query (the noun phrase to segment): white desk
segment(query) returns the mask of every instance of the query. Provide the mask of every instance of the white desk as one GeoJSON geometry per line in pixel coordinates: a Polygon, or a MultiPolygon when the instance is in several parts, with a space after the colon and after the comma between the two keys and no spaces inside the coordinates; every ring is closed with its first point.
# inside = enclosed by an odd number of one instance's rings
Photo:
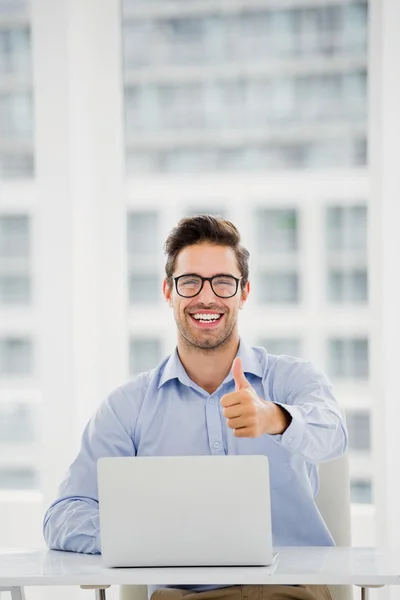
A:
{"type": "MultiPolygon", "coordinates": [[[[328,547],[276,548],[279,553],[276,565],[271,568],[254,567],[164,568],[137,568],[111,569],[102,567],[101,556],[86,555],[64,552],[20,549],[0,549],[0,590],[13,588],[13,599],[24,599],[23,586],[89,585],[104,588],[110,585],[135,584],[233,584],[311,584],[377,586],[400,584],[400,549],[391,549],[328,547]]],[[[104,592],[95,591],[98,598],[105,598],[104,592]]]]}

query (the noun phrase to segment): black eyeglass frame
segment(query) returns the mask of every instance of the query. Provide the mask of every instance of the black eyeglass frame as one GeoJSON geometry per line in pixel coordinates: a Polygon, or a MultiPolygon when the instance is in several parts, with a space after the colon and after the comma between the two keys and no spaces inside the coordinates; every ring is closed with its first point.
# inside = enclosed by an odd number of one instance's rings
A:
{"type": "Polygon", "coordinates": [[[185,298],[192,298],[200,294],[204,286],[204,281],[209,281],[212,290],[215,295],[220,298],[227,299],[234,297],[238,291],[239,283],[244,276],[238,278],[232,275],[228,274],[218,274],[211,277],[203,277],[195,273],[186,273],[179,276],[173,278],[175,284],[175,288],[178,295],[185,298]],[[201,279],[201,285],[199,291],[194,294],[190,296],[186,296],[181,294],[178,290],[178,283],[181,278],[190,276],[195,277],[201,279]],[[222,277],[229,277],[235,280],[236,286],[235,292],[229,296],[222,296],[216,293],[213,286],[213,280],[222,277]]]}

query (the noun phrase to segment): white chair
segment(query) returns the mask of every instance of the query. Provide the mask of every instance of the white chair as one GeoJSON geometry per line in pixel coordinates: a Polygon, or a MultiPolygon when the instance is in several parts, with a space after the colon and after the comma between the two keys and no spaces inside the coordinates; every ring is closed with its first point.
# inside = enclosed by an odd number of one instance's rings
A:
{"type": "MultiPolygon", "coordinates": [[[[351,546],[351,522],[350,499],[350,483],[348,458],[347,454],[337,459],[321,464],[319,468],[320,486],[316,501],[319,509],[335,541],[337,546],[351,546]]],[[[120,600],[147,600],[147,586],[137,585],[126,585],[120,587],[120,600]]],[[[330,586],[330,590],[333,600],[353,600],[352,586],[330,586]]]]}
{"type": "MultiPolygon", "coordinates": [[[[351,515],[350,492],[350,482],[348,452],[337,459],[319,464],[319,469],[320,485],[316,500],[317,505],[334,539],[337,546],[351,546],[351,515]]],[[[329,586],[329,590],[332,596],[332,600],[353,600],[353,590],[352,586],[329,586]]]]}

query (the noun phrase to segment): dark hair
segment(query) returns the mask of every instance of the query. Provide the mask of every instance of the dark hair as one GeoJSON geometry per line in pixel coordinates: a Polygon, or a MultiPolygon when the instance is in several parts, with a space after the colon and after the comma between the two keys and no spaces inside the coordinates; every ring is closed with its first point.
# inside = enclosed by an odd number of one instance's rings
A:
{"type": "Polygon", "coordinates": [[[175,269],[177,256],[182,249],[188,246],[196,244],[212,244],[231,247],[234,250],[239,268],[242,276],[241,283],[242,289],[246,285],[249,275],[248,259],[250,255],[247,249],[243,247],[240,243],[241,238],[238,230],[230,221],[226,220],[221,217],[208,214],[201,214],[196,216],[186,217],[180,220],[177,225],[170,233],[165,243],[164,249],[167,256],[167,261],[165,267],[166,277],[169,287],[172,288],[172,276],[175,269]]]}

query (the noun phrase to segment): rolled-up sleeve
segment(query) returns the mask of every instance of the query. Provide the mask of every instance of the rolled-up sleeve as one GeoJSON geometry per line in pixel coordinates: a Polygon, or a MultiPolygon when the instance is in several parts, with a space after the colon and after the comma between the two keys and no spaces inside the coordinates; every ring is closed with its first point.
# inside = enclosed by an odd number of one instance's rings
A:
{"type": "Polygon", "coordinates": [[[136,452],[130,427],[132,413],[127,398],[122,390],[118,389],[105,400],[87,425],[83,433],[80,450],[60,486],[58,496],[46,512],[43,525],[44,538],[49,548],[53,549],[94,554],[101,552],[97,479],[97,461],[100,457],[111,456],[135,456],[136,452]]]}
{"type": "Polygon", "coordinates": [[[317,463],[337,458],[347,450],[348,442],[347,432],[342,413],[333,393],[333,386],[325,374],[310,363],[305,363],[298,361],[286,375],[286,385],[278,390],[276,402],[292,416],[290,425],[283,434],[274,436],[276,442],[292,452],[301,454],[305,460],[311,463],[317,463]]]}

